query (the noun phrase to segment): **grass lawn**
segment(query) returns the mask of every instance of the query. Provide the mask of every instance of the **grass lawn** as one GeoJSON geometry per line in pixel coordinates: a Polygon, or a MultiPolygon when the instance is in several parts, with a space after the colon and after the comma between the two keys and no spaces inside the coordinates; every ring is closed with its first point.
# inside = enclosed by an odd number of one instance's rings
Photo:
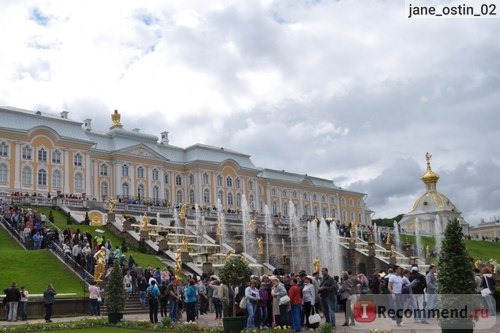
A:
{"type": "Polygon", "coordinates": [[[58,330],[53,332],[62,333],[85,333],[89,332],[96,333],[121,333],[125,332],[128,333],[133,332],[137,332],[137,329],[134,329],[130,328],[130,329],[114,327],[105,326],[100,328],[95,327],[83,329],[78,329],[58,330]]]}
{"type": "Polygon", "coordinates": [[[75,293],[80,296],[83,295],[82,287],[71,271],[51,254],[46,250],[25,250],[20,247],[3,228],[0,228],[0,259],[2,271],[0,275],[0,293],[3,294],[3,289],[9,287],[14,280],[19,287],[24,284],[30,294],[41,294],[46,289],[48,284],[51,283],[58,293],[75,293]]]}

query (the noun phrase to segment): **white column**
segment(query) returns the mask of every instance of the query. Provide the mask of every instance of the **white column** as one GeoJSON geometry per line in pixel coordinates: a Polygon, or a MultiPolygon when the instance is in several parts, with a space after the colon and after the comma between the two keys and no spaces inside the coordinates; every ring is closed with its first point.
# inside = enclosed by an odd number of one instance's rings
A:
{"type": "Polygon", "coordinates": [[[68,148],[64,148],[63,150],[64,154],[63,153],[64,163],[64,187],[63,185],[64,193],[62,194],[69,194],[70,192],[70,179],[69,162],[70,164],[69,150],[68,148]]]}
{"type": "Polygon", "coordinates": [[[14,191],[20,191],[20,164],[21,158],[22,146],[23,142],[17,141],[15,143],[15,149],[14,156],[15,154],[14,162],[15,166],[14,167],[14,191]]]}
{"type": "MultiPolygon", "coordinates": [[[[98,201],[100,201],[102,197],[102,193],[100,193],[99,178],[99,172],[100,170],[99,165],[99,161],[98,160],[94,160],[92,164],[92,171],[94,183],[93,185],[92,194],[98,201]]],[[[110,191],[110,188],[111,184],[109,184],[108,191],[110,191]]],[[[108,195],[109,197],[109,192],[108,195]]]]}
{"type": "Polygon", "coordinates": [[[85,153],[85,191],[87,198],[92,197],[93,193],[91,185],[92,185],[91,181],[92,171],[91,159],[89,153],[85,153]]]}

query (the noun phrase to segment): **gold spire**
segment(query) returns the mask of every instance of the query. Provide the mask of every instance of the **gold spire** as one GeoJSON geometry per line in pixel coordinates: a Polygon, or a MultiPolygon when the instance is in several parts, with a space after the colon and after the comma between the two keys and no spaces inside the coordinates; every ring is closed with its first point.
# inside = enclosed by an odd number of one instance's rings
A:
{"type": "Polygon", "coordinates": [[[436,190],[436,183],[437,183],[439,179],[439,175],[432,171],[430,163],[430,159],[432,158],[432,155],[427,152],[425,156],[427,163],[427,168],[426,172],[421,178],[421,179],[426,185],[428,191],[431,190],[436,190]]]}
{"type": "Polygon", "coordinates": [[[121,116],[116,109],[114,112],[111,116],[112,120],[112,125],[111,123],[110,129],[116,128],[116,127],[120,128],[124,127],[123,126],[120,121],[121,117],[121,116]]]}

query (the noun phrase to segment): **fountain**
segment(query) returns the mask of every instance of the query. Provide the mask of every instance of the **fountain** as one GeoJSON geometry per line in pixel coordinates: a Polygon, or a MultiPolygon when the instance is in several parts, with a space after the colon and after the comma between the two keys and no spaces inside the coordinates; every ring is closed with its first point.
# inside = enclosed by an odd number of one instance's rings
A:
{"type": "Polygon", "coordinates": [[[415,235],[416,241],[416,254],[419,259],[423,258],[423,254],[422,241],[419,228],[419,221],[418,216],[415,221],[414,228],[415,235]]]}
{"type": "Polygon", "coordinates": [[[279,262],[278,258],[276,256],[280,251],[280,250],[276,241],[276,228],[274,227],[269,208],[266,204],[264,207],[264,213],[266,233],[266,261],[272,265],[276,267],[279,262]],[[271,258],[270,253],[271,253],[273,258],[271,258]]]}
{"type": "Polygon", "coordinates": [[[393,223],[394,229],[394,244],[397,252],[401,250],[401,242],[400,238],[399,225],[397,221],[395,219],[393,223]]]}
{"type": "Polygon", "coordinates": [[[373,239],[375,244],[379,244],[380,238],[380,237],[377,224],[374,221],[373,226],[373,239]]]}
{"type": "Polygon", "coordinates": [[[221,252],[223,249],[223,245],[227,236],[226,232],[225,219],[220,198],[218,198],[216,207],[217,209],[217,221],[216,232],[216,236],[219,237],[220,247],[221,245],[221,252]]]}
{"type": "Polygon", "coordinates": [[[241,207],[242,213],[243,237],[243,248],[245,252],[255,258],[259,257],[256,246],[256,221],[251,219],[248,205],[245,194],[242,197],[242,203],[241,207]]]}
{"type": "Polygon", "coordinates": [[[443,238],[442,231],[442,226],[440,217],[436,214],[435,220],[434,223],[434,227],[435,247],[436,253],[438,256],[441,250],[442,236],[443,238]]]}

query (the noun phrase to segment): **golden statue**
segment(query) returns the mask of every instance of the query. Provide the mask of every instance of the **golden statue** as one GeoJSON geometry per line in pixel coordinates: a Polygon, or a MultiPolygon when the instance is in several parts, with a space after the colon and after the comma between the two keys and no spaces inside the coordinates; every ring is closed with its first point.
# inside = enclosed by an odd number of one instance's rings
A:
{"type": "Polygon", "coordinates": [[[178,217],[181,221],[182,220],[186,218],[186,212],[189,206],[188,204],[183,204],[185,205],[182,205],[180,212],[178,215],[178,217]]]}
{"type": "Polygon", "coordinates": [[[181,249],[177,249],[175,259],[175,267],[174,269],[176,278],[179,279],[181,275],[182,263],[181,253],[181,249]]]}
{"type": "Polygon", "coordinates": [[[318,257],[315,257],[313,262],[313,266],[314,272],[319,272],[320,270],[320,265],[321,267],[320,261],[318,257]]]}
{"type": "Polygon", "coordinates": [[[225,255],[225,262],[229,262],[231,258],[232,252],[232,250],[228,250],[225,255]]]}
{"type": "Polygon", "coordinates": [[[481,259],[477,259],[474,263],[474,266],[477,268],[479,268],[482,262],[481,259]]]}
{"type": "Polygon", "coordinates": [[[104,276],[106,263],[106,251],[104,247],[105,246],[101,246],[99,251],[95,253],[94,257],[96,264],[94,268],[94,277],[96,281],[102,281],[102,280],[104,276]]]}
{"type": "Polygon", "coordinates": [[[94,214],[91,219],[91,225],[93,226],[97,226],[102,225],[102,222],[101,224],[100,219],[98,215],[96,214],[94,214]]]}
{"type": "Polygon", "coordinates": [[[147,214],[148,213],[144,213],[142,220],[143,224],[142,222],[142,230],[144,230],[148,231],[149,227],[148,225],[149,223],[149,218],[147,214]]]}
{"type": "Polygon", "coordinates": [[[258,237],[257,239],[258,249],[258,254],[260,255],[264,254],[263,238],[262,237],[258,237]]]}
{"type": "Polygon", "coordinates": [[[395,254],[395,247],[393,243],[391,246],[391,252],[390,256],[393,257],[397,256],[395,254]]]}
{"type": "Polygon", "coordinates": [[[116,128],[114,127],[118,127],[120,128],[124,126],[120,123],[121,116],[116,109],[114,112],[111,117],[112,119],[112,124],[110,128],[111,129],[116,128]]]}
{"type": "Polygon", "coordinates": [[[114,198],[110,198],[108,204],[108,213],[114,213],[116,201],[114,198]]]}
{"type": "Polygon", "coordinates": [[[430,256],[430,248],[428,244],[425,248],[425,258],[429,258],[430,256]]]}
{"type": "Polygon", "coordinates": [[[492,265],[492,274],[495,275],[497,270],[497,261],[495,260],[493,260],[492,265]]]}
{"type": "Polygon", "coordinates": [[[386,239],[386,243],[387,245],[391,244],[392,235],[389,233],[387,233],[386,239]]]}
{"type": "Polygon", "coordinates": [[[184,235],[182,239],[182,252],[188,252],[188,239],[187,235],[184,235]]]}

